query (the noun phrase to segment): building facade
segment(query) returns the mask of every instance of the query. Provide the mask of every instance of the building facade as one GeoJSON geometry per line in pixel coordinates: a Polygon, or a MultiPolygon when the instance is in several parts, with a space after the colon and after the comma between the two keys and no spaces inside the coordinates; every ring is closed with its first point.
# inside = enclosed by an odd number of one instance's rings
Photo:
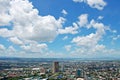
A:
{"type": "Polygon", "coordinates": [[[59,62],[53,62],[53,73],[59,72],[59,62]]]}

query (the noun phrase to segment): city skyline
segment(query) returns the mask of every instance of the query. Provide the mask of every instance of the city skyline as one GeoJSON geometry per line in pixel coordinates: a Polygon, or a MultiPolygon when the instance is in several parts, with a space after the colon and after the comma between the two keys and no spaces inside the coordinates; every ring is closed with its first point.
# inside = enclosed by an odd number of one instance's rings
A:
{"type": "Polygon", "coordinates": [[[119,58],[120,54],[120,21],[120,15],[119,3],[120,1],[114,0],[52,0],[54,1],[48,0],[1,0],[0,3],[0,57],[13,57],[34,58],[119,58]]]}

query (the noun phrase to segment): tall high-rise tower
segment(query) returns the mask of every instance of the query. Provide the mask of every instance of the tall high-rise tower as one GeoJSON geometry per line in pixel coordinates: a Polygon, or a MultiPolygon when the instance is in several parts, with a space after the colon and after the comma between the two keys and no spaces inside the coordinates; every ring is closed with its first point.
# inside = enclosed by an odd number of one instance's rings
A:
{"type": "Polygon", "coordinates": [[[59,72],[59,62],[53,62],[53,73],[59,72]]]}
{"type": "Polygon", "coordinates": [[[76,69],[76,77],[80,77],[78,78],[82,77],[80,78],[84,77],[84,73],[82,69],[78,69],[77,71],[76,69]]]}

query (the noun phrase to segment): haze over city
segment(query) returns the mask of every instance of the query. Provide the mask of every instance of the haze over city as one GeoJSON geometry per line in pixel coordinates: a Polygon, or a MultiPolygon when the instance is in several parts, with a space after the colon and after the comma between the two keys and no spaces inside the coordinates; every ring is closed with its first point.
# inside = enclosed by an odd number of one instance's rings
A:
{"type": "Polygon", "coordinates": [[[0,57],[12,57],[33,58],[111,58],[111,59],[115,58],[119,58],[120,54],[120,4],[119,6],[120,0],[0,0],[0,57]]]}

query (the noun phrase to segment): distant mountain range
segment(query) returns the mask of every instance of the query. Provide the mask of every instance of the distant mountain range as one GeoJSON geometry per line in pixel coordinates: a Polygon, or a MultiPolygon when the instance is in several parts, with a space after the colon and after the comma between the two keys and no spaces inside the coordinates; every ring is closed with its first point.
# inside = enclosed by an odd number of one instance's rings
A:
{"type": "Polygon", "coordinates": [[[39,61],[42,62],[40,61],[45,62],[43,61],[48,62],[51,61],[49,62],[54,61],[95,61],[93,60],[97,61],[106,60],[111,60],[109,61],[114,60],[120,60],[120,58],[24,58],[10,57],[0,57],[0,60],[5,61],[25,61],[32,62],[30,61],[34,62],[32,61],[39,62],[39,61]]]}

